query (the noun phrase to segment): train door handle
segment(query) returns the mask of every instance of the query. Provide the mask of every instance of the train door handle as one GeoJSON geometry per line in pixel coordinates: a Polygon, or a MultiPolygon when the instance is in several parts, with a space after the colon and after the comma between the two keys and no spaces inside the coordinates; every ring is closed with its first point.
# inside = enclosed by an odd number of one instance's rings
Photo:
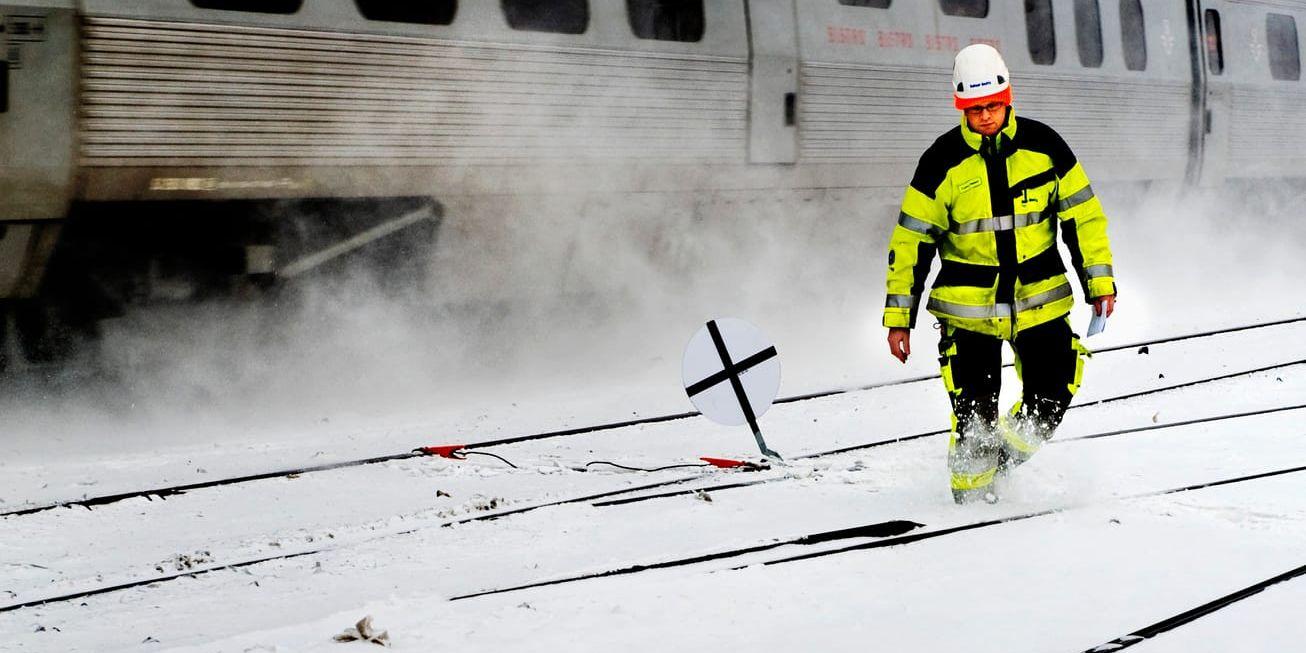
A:
{"type": "Polygon", "coordinates": [[[9,108],[9,72],[10,66],[8,60],[0,60],[0,113],[7,113],[9,108]]]}
{"type": "Polygon", "coordinates": [[[1209,108],[1205,110],[1204,123],[1205,121],[1205,133],[1209,135],[1212,131],[1213,115],[1209,108]]]}
{"type": "Polygon", "coordinates": [[[784,118],[786,127],[791,127],[796,125],[796,93],[790,92],[785,94],[784,99],[784,118]]]}

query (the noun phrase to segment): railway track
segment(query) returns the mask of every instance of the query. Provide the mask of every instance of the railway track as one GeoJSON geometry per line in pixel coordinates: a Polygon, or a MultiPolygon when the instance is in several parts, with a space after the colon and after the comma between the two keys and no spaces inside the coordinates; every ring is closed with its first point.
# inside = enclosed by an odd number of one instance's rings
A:
{"type": "MultiPolygon", "coordinates": [[[[856,538],[881,538],[832,549],[828,549],[769,560],[757,564],[770,566],[873,549],[904,545],[970,531],[1060,514],[1095,504],[1082,504],[1074,506],[1053,508],[994,519],[975,522],[933,530],[920,531],[891,536],[880,536],[875,533],[902,529],[916,522],[898,521],[863,525],[850,528],[808,534],[796,537],[690,557],[639,564],[598,572],[533,582],[509,587],[491,589],[450,597],[454,601],[590,580],[686,566],[762,552],[786,546],[802,546],[856,538]]],[[[1216,480],[1111,499],[1117,501],[1155,497],[1253,481],[1273,477],[1306,472],[1306,464],[1259,473],[1216,480]]]]}
{"type": "Polygon", "coordinates": [[[1253,583],[1236,591],[1106,642],[1093,648],[1083,651],[1083,653],[1104,653],[1117,651],[1146,641],[1190,623],[1210,614],[1231,606],[1238,602],[1256,595],[1272,586],[1298,578],[1306,575],[1306,564],[1269,578],[1253,583]]]}
{"type": "MultiPolygon", "coordinates": [[[[457,596],[450,600],[460,600],[488,594],[502,593],[538,587],[689,565],[766,551],[789,545],[812,545],[853,538],[880,538],[871,543],[769,561],[763,564],[775,564],[849,551],[908,543],[964,531],[1063,512],[1078,506],[1051,509],[931,531],[909,533],[926,525],[906,520],[896,520],[804,535],[796,538],[780,539],[724,551],[673,560],[634,565],[607,571],[539,582],[457,596]]],[[[487,521],[550,507],[592,501],[643,489],[650,489],[681,480],[649,484],[644,486],[572,498],[397,531],[341,545],[320,547],[196,569],[0,606],[1,613],[37,606],[70,601],[229,570],[235,570],[266,563],[323,554],[388,538],[408,535],[437,526],[444,527],[479,521],[487,521]]],[[[1107,438],[1224,420],[1238,419],[1306,408],[1306,403],[1280,407],[1128,429],[1120,429],[1085,435],[1067,441],[1107,438]]],[[[1279,470],[1123,497],[1127,499],[1169,494],[1306,471],[1306,465],[1279,470]]],[[[635,501],[593,503],[597,506],[627,504],[635,501]]],[[[696,488],[676,495],[702,491],[708,488],[696,488]]],[[[674,495],[664,494],[647,497],[651,499],[674,495]]],[[[771,480],[787,480],[787,476],[771,480]]]]}
{"type": "MultiPolygon", "coordinates": [[[[278,470],[247,475],[55,502],[0,512],[0,518],[19,517],[61,508],[83,507],[88,509],[135,498],[166,498],[197,490],[236,485],[258,481],[424,457],[426,453],[411,451],[304,467],[278,470]]],[[[465,445],[463,449],[474,450],[547,439],[580,435],[691,418],[698,416],[698,412],[685,412],[483,441],[465,445]]],[[[1096,350],[1096,354],[1102,354],[1305,322],[1305,316],[1159,338],[1096,350]]],[[[923,382],[937,379],[939,375],[934,374],[891,381],[780,398],[778,404],[796,403],[851,393],[923,382]]],[[[1164,387],[1079,405],[1085,407],[1231,378],[1303,363],[1305,359],[1297,361],[1164,387]]],[[[835,450],[800,455],[795,460],[810,459],[936,435],[946,431],[930,431],[889,441],[861,444],[835,450]]],[[[694,480],[696,476],[667,482],[672,485],[694,480]]],[[[631,488],[624,491],[631,492],[649,488],[631,488]]]]}

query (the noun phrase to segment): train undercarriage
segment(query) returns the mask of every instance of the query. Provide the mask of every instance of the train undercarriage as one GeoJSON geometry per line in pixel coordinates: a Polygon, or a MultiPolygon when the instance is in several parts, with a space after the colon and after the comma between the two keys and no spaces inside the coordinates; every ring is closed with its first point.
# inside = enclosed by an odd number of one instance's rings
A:
{"type": "Polygon", "coordinates": [[[425,283],[442,216],[442,207],[430,198],[396,198],[212,201],[74,203],[65,221],[42,225],[52,243],[29,242],[29,251],[14,278],[40,280],[26,289],[16,285],[8,298],[1,301],[0,369],[19,371],[80,360],[94,365],[96,343],[102,321],[122,316],[135,307],[196,303],[216,298],[279,302],[304,279],[339,281],[365,274],[373,276],[382,288],[415,287],[425,283]]]}

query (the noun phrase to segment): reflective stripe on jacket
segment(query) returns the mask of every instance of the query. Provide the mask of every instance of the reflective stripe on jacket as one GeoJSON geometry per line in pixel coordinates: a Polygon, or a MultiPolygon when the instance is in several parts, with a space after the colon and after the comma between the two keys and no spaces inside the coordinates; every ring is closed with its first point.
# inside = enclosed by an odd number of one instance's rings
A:
{"type": "Polygon", "coordinates": [[[890,245],[884,325],[888,327],[914,327],[925,283],[936,252],[943,263],[925,307],[930,313],[963,329],[1012,339],[1017,332],[1067,315],[1074,301],[1055,239],[1060,230],[1087,299],[1116,293],[1105,216],[1082,167],[1062,138],[1047,125],[1030,119],[1017,120],[1013,108],[1000,134],[986,138],[970,129],[963,115],[960,126],[944,134],[924,153],[906,193],[890,245]]]}

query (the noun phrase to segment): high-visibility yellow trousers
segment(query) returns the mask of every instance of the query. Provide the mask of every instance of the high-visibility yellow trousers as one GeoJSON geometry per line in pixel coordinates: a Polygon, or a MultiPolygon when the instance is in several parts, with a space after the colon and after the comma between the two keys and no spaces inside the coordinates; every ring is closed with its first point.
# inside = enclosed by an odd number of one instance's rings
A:
{"type": "Polygon", "coordinates": [[[1073,332],[1067,317],[1019,332],[1011,342],[1016,358],[1016,370],[1022,382],[1022,399],[1004,415],[999,412],[998,401],[1001,384],[1001,356],[1003,339],[956,328],[946,323],[941,325],[940,352],[941,374],[953,407],[953,416],[948,458],[954,498],[959,504],[979,498],[992,498],[991,484],[998,473],[1024,463],[1053,435],[1082,380],[1084,362],[1089,353],[1073,332]]]}

